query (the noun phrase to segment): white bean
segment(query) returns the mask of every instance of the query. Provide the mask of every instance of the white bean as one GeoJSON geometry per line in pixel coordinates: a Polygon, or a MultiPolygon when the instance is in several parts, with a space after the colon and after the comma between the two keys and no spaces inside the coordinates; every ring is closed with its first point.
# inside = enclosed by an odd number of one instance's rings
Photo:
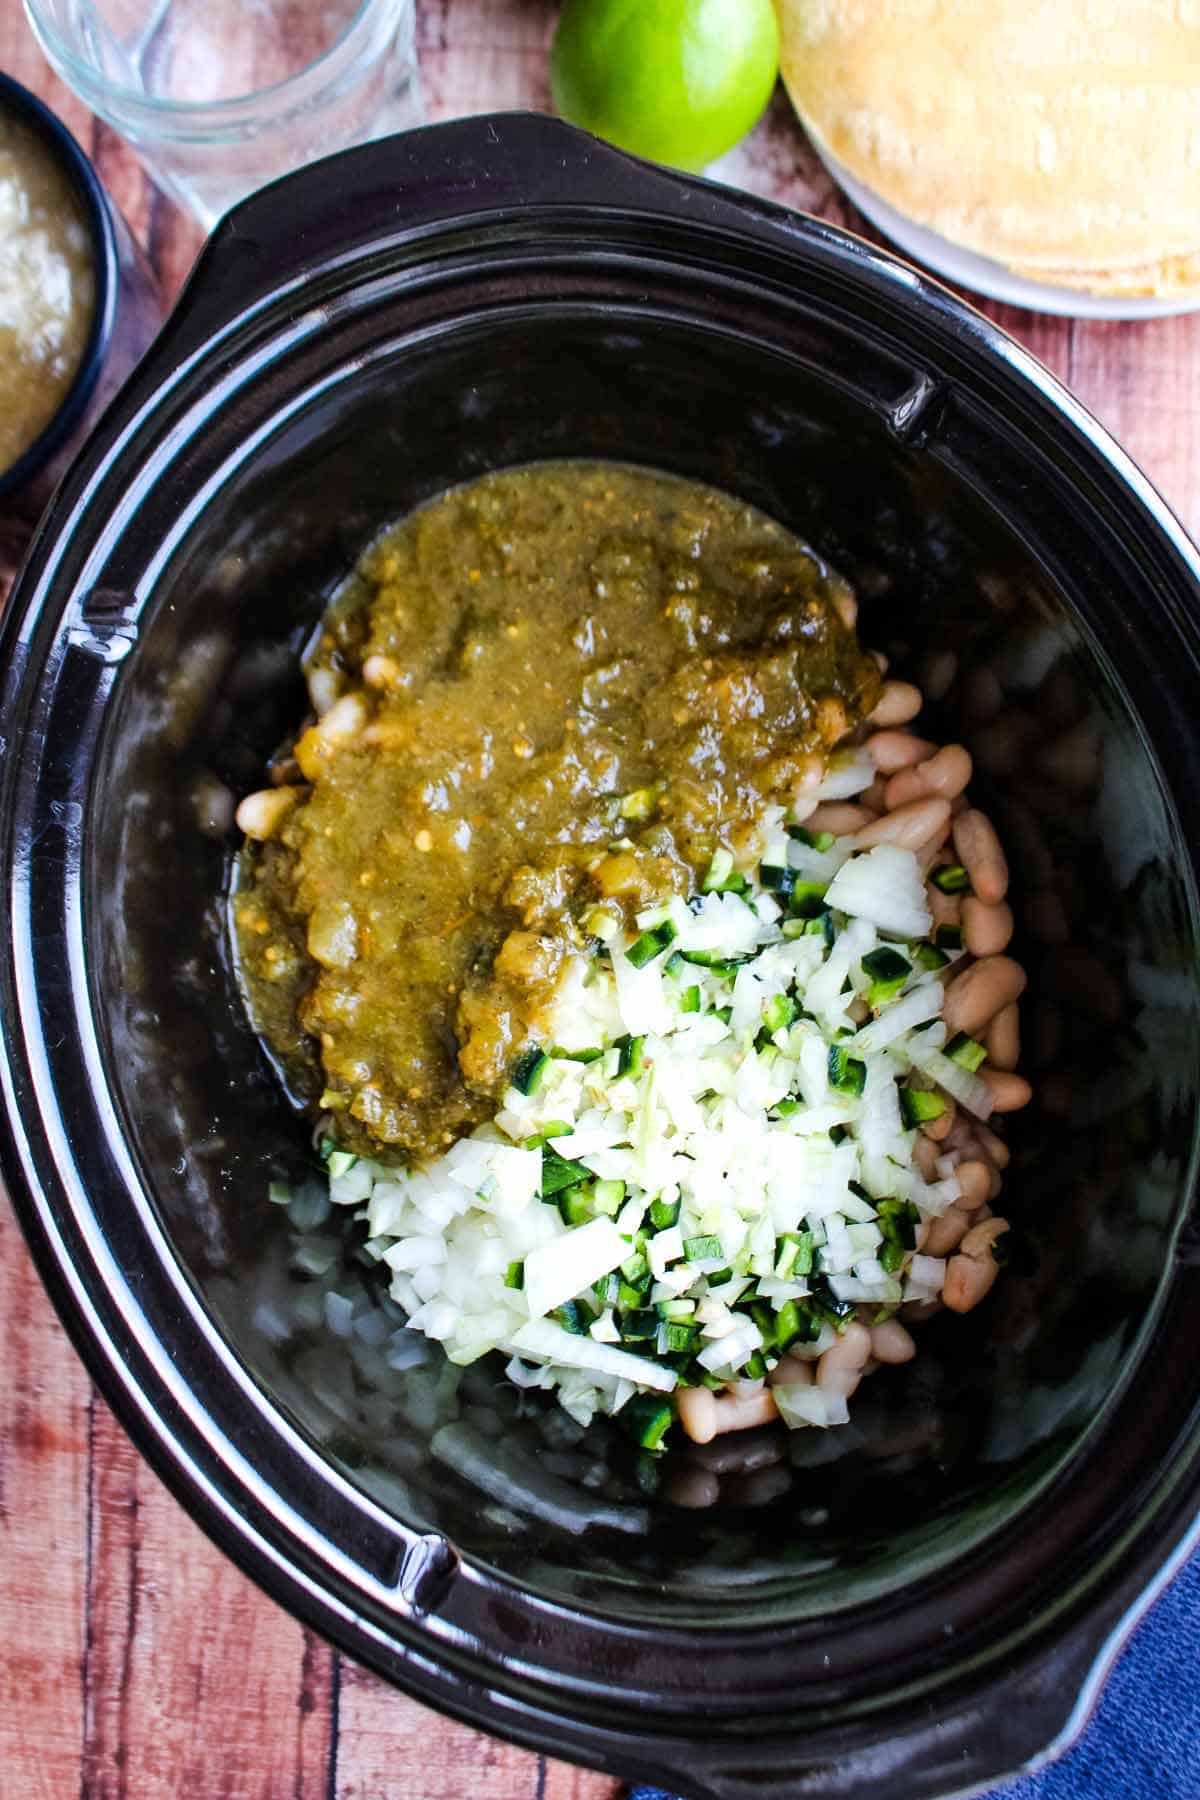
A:
{"type": "Polygon", "coordinates": [[[1008,867],[1005,855],[994,828],[986,815],[975,809],[967,809],[955,819],[953,829],[955,847],[962,863],[967,870],[974,893],[984,902],[994,905],[1004,900],[1008,885],[1008,867]]]}
{"type": "Polygon", "coordinates": [[[971,778],[972,767],[970,754],[963,746],[952,744],[942,748],[925,760],[901,770],[889,779],[885,792],[885,801],[889,810],[929,795],[940,795],[953,801],[962,794],[971,778]]]}
{"type": "Polygon", "coordinates": [[[959,1185],[960,1197],[957,1204],[963,1211],[972,1212],[987,1202],[990,1197],[993,1172],[984,1162],[972,1159],[959,1162],[954,1171],[959,1185]]]}
{"type": "Polygon", "coordinates": [[[833,1345],[819,1359],[816,1378],[818,1387],[849,1399],[858,1386],[863,1367],[871,1353],[871,1338],[869,1330],[857,1322],[852,1322],[833,1345]]]}
{"type": "Polygon", "coordinates": [[[280,787],[256,791],[244,797],[237,807],[235,817],[238,828],[247,836],[258,841],[266,841],[275,835],[287,814],[299,797],[300,790],[294,787],[280,787]]]}
{"type": "Polygon", "coordinates": [[[1032,1097],[1032,1088],[1029,1082],[1018,1074],[998,1069],[991,1069],[985,1065],[979,1072],[979,1076],[991,1090],[994,1112],[1001,1114],[1018,1110],[1029,1104],[1032,1097]]]}
{"type": "Polygon", "coordinates": [[[1025,971],[1020,964],[1004,956],[984,957],[969,966],[952,980],[946,991],[944,1017],[949,1033],[963,1032],[973,1037],[981,1033],[1001,1009],[1019,998],[1026,985],[1025,971]]]}
{"type": "Polygon", "coordinates": [[[869,722],[878,729],[905,725],[918,715],[924,702],[920,689],[909,683],[893,680],[884,683],[879,700],[869,716],[869,722]]]}
{"type": "Polygon", "coordinates": [[[865,748],[881,774],[889,776],[933,755],[938,748],[935,744],[905,731],[888,729],[876,732],[865,741],[865,748]]]}
{"type": "Polygon", "coordinates": [[[856,834],[856,844],[861,848],[869,848],[882,843],[891,843],[916,852],[945,829],[950,819],[950,802],[942,798],[928,798],[905,806],[883,816],[856,834]]]}
{"type": "Polygon", "coordinates": [[[973,894],[963,897],[962,912],[962,924],[965,947],[975,956],[980,958],[1001,953],[1006,950],[1013,936],[1014,924],[1012,910],[1005,901],[990,905],[973,894]]]}
{"type": "Polygon", "coordinates": [[[905,1363],[915,1356],[916,1346],[912,1336],[898,1320],[890,1319],[870,1329],[872,1354],[879,1363],[892,1365],[905,1363]]]}
{"type": "Polygon", "coordinates": [[[999,1011],[988,1028],[985,1040],[989,1062],[996,1070],[1007,1071],[1015,1070],[1020,1059],[1020,1018],[1018,1005],[1014,1001],[999,1011]]]}

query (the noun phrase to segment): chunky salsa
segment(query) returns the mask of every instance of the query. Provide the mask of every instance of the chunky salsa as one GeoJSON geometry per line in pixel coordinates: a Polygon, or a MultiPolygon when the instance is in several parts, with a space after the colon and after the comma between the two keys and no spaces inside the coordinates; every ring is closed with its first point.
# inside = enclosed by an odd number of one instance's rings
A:
{"type": "Polygon", "coordinates": [[[851,590],[799,539],[742,501],[689,481],[620,465],[564,461],[490,475],[433,500],[381,537],[328,608],[306,666],[316,715],[275,761],[272,786],[242,802],[239,818],[248,835],[232,903],[241,963],[253,1021],[309,1099],[336,1117],[339,1142],[405,1159],[434,1154],[493,1111],[519,1045],[536,1029],[568,951],[610,918],[628,920],[648,898],[690,890],[721,836],[793,795],[817,759],[854,728],[877,699],[880,671],[855,638],[851,590]]]}

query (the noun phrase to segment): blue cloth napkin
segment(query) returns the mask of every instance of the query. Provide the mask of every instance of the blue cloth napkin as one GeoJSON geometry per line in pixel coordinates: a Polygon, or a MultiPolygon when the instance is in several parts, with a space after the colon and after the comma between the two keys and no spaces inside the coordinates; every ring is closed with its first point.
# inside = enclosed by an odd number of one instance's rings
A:
{"type": "MultiPolygon", "coordinates": [[[[996,1789],[986,1800],[1200,1800],[1200,1556],[1195,1557],[1160,1597],[1134,1633],[1109,1678],[1094,1716],[1074,1748],[1044,1770],[996,1789]]],[[[634,1788],[629,1800],[672,1800],[657,1789],[634,1788]]]]}

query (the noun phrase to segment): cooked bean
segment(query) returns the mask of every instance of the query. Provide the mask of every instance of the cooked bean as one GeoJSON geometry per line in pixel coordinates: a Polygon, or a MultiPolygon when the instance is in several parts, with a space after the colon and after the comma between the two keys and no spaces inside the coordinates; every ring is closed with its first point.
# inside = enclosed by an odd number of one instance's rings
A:
{"type": "Polygon", "coordinates": [[[1042,679],[1034,701],[1040,718],[1057,728],[1067,729],[1078,723],[1087,703],[1085,695],[1072,671],[1060,661],[1052,666],[1042,679]]]}
{"type": "Polygon", "coordinates": [[[730,1499],[737,1506],[760,1506],[769,1504],[778,1499],[792,1487],[793,1477],[791,1469],[775,1466],[748,1473],[735,1483],[730,1499]]]}
{"type": "Polygon", "coordinates": [[[753,1392],[727,1392],[715,1395],[715,1417],[714,1436],[749,1429],[768,1422],[777,1416],[775,1402],[769,1389],[757,1386],[753,1392]]]}
{"type": "Polygon", "coordinates": [[[338,671],[330,669],[316,669],[309,672],[306,678],[310,698],[314,711],[320,716],[328,712],[338,699],[342,691],[342,677],[338,671]]]}
{"type": "Polygon", "coordinates": [[[707,1470],[695,1468],[673,1470],[666,1485],[665,1494],[668,1501],[675,1506],[696,1510],[705,1509],[715,1504],[719,1496],[720,1484],[716,1475],[707,1470]]]}
{"type": "Polygon", "coordinates": [[[882,775],[877,775],[872,783],[859,797],[859,802],[873,811],[877,816],[885,810],[884,801],[884,793],[886,785],[886,778],[882,775]]]}
{"type": "Polygon", "coordinates": [[[922,1253],[934,1257],[946,1257],[958,1248],[971,1227],[972,1221],[968,1213],[962,1210],[955,1204],[948,1208],[945,1213],[931,1221],[930,1229],[922,1253]]]}
{"type": "Polygon", "coordinates": [[[975,1225],[963,1241],[962,1252],[967,1255],[980,1257],[991,1256],[992,1247],[1002,1235],[1011,1229],[1009,1221],[999,1216],[994,1216],[981,1223],[975,1225]]]}
{"type": "Polygon", "coordinates": [[[991,1185],[994,1171],[982,1161],[972,1159],[960,1162],[954,1171],[959,1185],[960,1197],[956,1204],[965,1212],[973,1212],[988,1201],[991,1196],[991,1185]]]}
{"type": "Polygon", "coordinates": [[[952,1130],[957,1116],[957,1107],[954,1100],[947,1097],[944,1111],[940,1117],[922,1126],[922,1130],[926,1136],[934,1142],[939,1144],[947,1138],[952,1130]]]}
{"type": "Polygon", "coordinates": [[[696,1443],[708,1443],[717,1433],[717,1410],[715,1393],[707,1387],[686,1387],[678,1392],[677,1401],[678,1416],[686,1434],[696,1443]]]}
{"type": "Polygon", "coordinates": [[[934,1178],[937,1156],[937,1144],[923,1133],[918,1133],[913,1150],[913,1160],[922,1176],[928,1181],[934,1178]]]}
{"type": "Polygon", "coordinates": [[[871,724],[880,729],[906,724],[920,713],[923,702],[921,691],[914,685],[906,682],[892,680],[884,683],[879,700],[868,717],[871,724]]]}
{"type": "Polygon", "coordinates": [[[1006,1143],[986,1125],[976,1121],[973,1127],[975,1137],[984,1156],[1000,1171],[1006,1170],[1011,1160],[1011,1153],[1006,1143]]]}
{"type": "Polygon", "coordinates": [[[900,808],[879,819],[855,835],[858,847],[867,848],[884,843],[890,843],[917,852],[947,826],[950,816],[950,803],[943,798],[929,798],[900,808]]]}
{"type": "Polygon", "coordinates": [[[256,791],[244,797],[237,807],[235,817],[238,828],[247,836],[259,841],[265,841],[274,836],[299,795],[300,789],[292,787],[282,787],[256,791]]]}
{"type": "Polygon", "coordinates": [[[872,1356],[881,1364],[895,1365],[904,1363],[912,1359],[916,1352],[916,1345],[911,1335],[897,1319],[891,1319],[870,1329],[872,1356]]]}
{"type": "Polygon", "coordinates": [[[971,964],[953,979],[947,989],[943,1012],[948,1032],[963,1032],[972,1037],[978,1036],[1001,1009],[1019,998],[1026,985],[1025,971],[1020,964],[1005,956],[984,957],[971,964]]]}
{"type": "Polygon", "coordinates": [[[939,925],[959,926],[961,922],[961,895],[944,894],[933,882],[926,882],[926,900],[935,929],[939,925]]]}
{"type": "Polygon", "coordinates": [[[961,794],[971,779],[972,767],[970,754],[963,746],[953,744],[944,747],[926,760],[901,770],[890,778],[885,789],[885,804],[891,810],[928,795],[940,795],[952,801],[961,794]]]}
{"type": "Polygon", "coordinates": [[[930,655],[924,662],[922,676],[924,693],[929,700],[937,701],[943,698],[953,684],[957,673],[958,659],[954,652],[946,651],[930,655]]]}
{"type": "Polygon", "coordinates": [[[335,750],[356,740],[363,731],[368,716],[366,703],[362,695],[354,693],[342,696],[297,741],[294,754],[305,776],[312,781],[322,773],[325,759],[335,750]]]}
{"type": "Polygon", "coordinates": [[[836,695],[827,694],[820,697],[815,704],[812,717],[818,735],[826,745],[833,746],[848,733],[850,726],[850,717],[844,702],[836,695]]]}
{"type": "Polygon", "coordinates": [[[956,1119],[955,1124],[943,1147],[947,1151],[957,1151],[967,1157],[978,1153],[978,1146],[974,1144],[973,1134],[974,1122],[966,1112],[960,1110],[956,1119]]]}
{"type": "Polygon", "coordinates": [[[968,1312],[984,1298],[993,1286],[999,1271],[995,1261],[988,1263],[960,1253],[950,1257],[943,1286],[943,1300],[947,1307],[960,1314],[968,1312]]]}
{"type": "Polygon", "coordinates": [[[857,804],[837,802],[827,802],[817,805],[804,822],[812,831],[828,831],[837,836],[852,835],[876,819],[879,814],[868,808],[857,804]]]}
{"type": "Polygon", "coordinates": [[[766,1378],[768,1385],[801,1386],[812,1385],[816,1367],[812,1360],[805,1360],[793,1355],[785,1354],[775,1368],[766,1378]]]}
{"type": "Polygon", "coordinates": [[[362,677],[367,686],[400,690],[406,683],[406,672],[402,665],[393,658],[377,653],[366,658],[362,666],[362,677]]]}
{"type": "Polygon", "coordinates": [[[932,756],[938,748],[935,744],[903,730],[880,730],[866,739],[865,747],[879,772],[888,776],[932,756]]]}
{"type": "Polygon", "coordinates": [[[858,600],[852,589],[847,585],[839,584],[832,596],[832,605],[843,625],[849,630],[854,630],[858,616],[858,600]]]}
{"type": "Polygon", "coordinates": [[[997,904],[1005,898],[1008,885],[1008,870],[1006,858],[994,828],[986,815],[975,809],[969,809],[955,818],[953,830],[955,846],[962,863],[967,869],[975,896],[989,904],[997,904]]]}
{"type": "Polygon", "coordinates": [[[1102,746],[1096,726],[1089,720],[1085,720],[1060,737],[1043,752],[1040,760],[1044,769],[1065,787],[1081,790],[1097,784],[1102,776],[1102,746]]]}
{"type": "Polygon", "coordinates": [[[822,1371],[840,1367],[860,1369],[870,1353],[870,1339],[868,1330],[856,1321],[852,1321],[819,1360],[817,1368],[818,1385],[822,1371]]]}
{"type": "Polygon", "coordinates": [[[992,1247],[999,1237],[1010,1228],[1007,1221],[997,1216],[973,1227],[964,1238],[958,1253],[949,1260],[943,1288],[943,1299],[947,1307],[961,1314],[969,1311],[989,1292],[998,1274],[999,1266],[992,1252],[992,1247]]]}
{"type": "Polygon", "coordinates": [[[944,848],[950,833],[951,823],[948,819],[942,829],[915,853],[922,879],[927,878],[931,871],[940,861],[944,853],[944,848]]]}
{"type": "Polygon", "coordinates": [[[863,1367],[871,1354],[871,1337],[868,1329],[854,1321],[830,1348],[822,1356],[818,1362],[816,1379],[818,1388],[850,1398],[856,1390],[861,1379],[863,1367]]]}
{"type": "Polygon", "coordinates": [[[1001,775],[1016,772],[1023,760],[1030,742],[1036,734],[1033,722],[1020,714],[1010,711],[972,734],[972,746],[976,764],[990,774],[1001,775]]]}
{"type": "Polygon", "coordinates": [[[1021,1109],[1028,1104],[1032,1097],[1032,1089],[1030,1083],[1018,1074],[999,1069],[991,1069],[985,1065],[979,1071],[979,1076],[991,1090],[994,1111],[1001,1114],[1021,1109]]]}
{"type": "Polygon", "coordinates": [[[219,839],[227,833],[235,821],[235,809],[233,795],[225,785],[206,773],[199,774],[191,787],[190,801],[197,826],[204,835],[219,839]]]}
{"type": "Polygon", "coordinates": [[[981,666],[972,670],[964,682],[964,696],[967,712],[976,724],[988,723],[1003,711],[1005,704],[1004,692],[998,678],[990,667],[981,666]]]}
{"type": "Polygon", "coordinates": [[[690,1458],[712,1473],[718,1475],[730,1473],[744,1474],[777,1463],[784,1457],[786,1447],[775,1434],[763,1434],[752,1440],[714,1441],[707,1445],[697,1446],[690,1454],[690,1458]]]}
{"type": "Polygon", "coordinates": [[[899,1316],[905,1323],[921,1324],[936,1315],[942,1308],[942,1303],[939,1299],[928,1301],[912,1301],[904,1303],[901,1307],[899,1316]]]}
{"type": "Polygon", "coordinates": [[[1006,902],[988,904],[973,894],[963,897],[962,922],[965,947],[975,956],[980,958],[1001,953],[1007,948],[1013,936],[1014,922],[1011,909],[1006,902]]]}
{"type": "Polygon", "coordinates": [[[1014,1001],[999,1011],[988,1028],[985,1040],[989,1061],[993,1068],[1003,1071],[1010,1071],[1016,1068],[1020,1059],[1020,1013],[1014,1001]]]}

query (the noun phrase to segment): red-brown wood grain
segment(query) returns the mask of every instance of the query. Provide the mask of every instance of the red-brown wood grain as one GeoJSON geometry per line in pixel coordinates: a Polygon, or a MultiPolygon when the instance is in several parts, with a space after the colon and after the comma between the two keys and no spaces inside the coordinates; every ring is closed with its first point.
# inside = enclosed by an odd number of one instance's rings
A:
{"type": "Polygon", "coordinates": [[[88,1382],[67,1344],[37,1279],[8,1207],[0,1211],[0,1727],[0,1793],[36,1800],[59,1800],[78,1791],[84,1723],[89,1553],[90,1401],[88,1382]]]}
{"type": "MultiPolygon", "coordinates": [[[[184,1516],[94,1396],[41,1291],[10,1215],[0,1199],[0,1800],[461,1800],[615,1800],[617,1783],[507,1746],[431,1713],[345,1660],[293,1623],[237,1572],[184,1516]]],[[[987,310],[1040,356],[1117,435],[1195,533],[1200,533],[1200,316],[1133,325],[1055,321],[988,305],[987,310]]],[[[544,54],[557,9],[554,0],[418,0],[418,47],[430,117],[548,104],[544,54]]],[[[37,90],[70,123],[152,256],[167,295],[178,291],[199,247],[199,233],[147,183],[133,154],[51,75],[30,37],[18,0],[0,0],[0,67],[37,90]]],[[[780,96],[756,133],[718,171],[758,193],[863,228],[810,153],[780,96]]]]}

